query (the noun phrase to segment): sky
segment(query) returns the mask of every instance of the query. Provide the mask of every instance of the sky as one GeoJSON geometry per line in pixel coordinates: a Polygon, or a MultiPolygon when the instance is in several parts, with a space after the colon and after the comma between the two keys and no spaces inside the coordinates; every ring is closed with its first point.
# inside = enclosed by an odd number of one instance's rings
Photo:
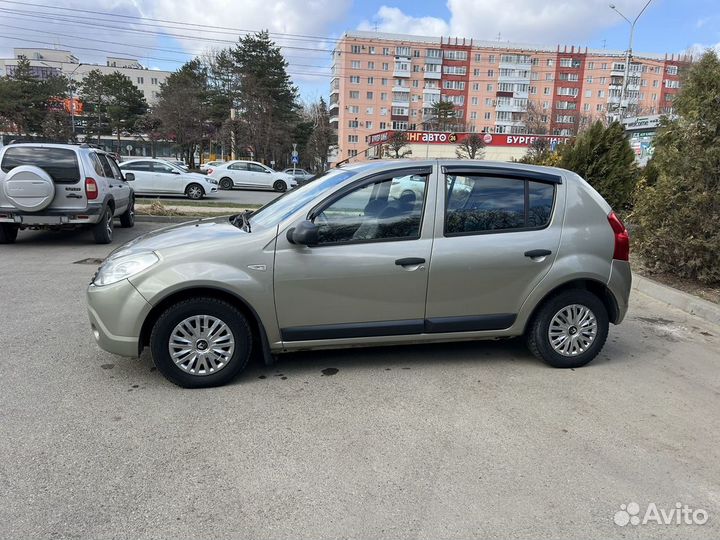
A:
{"type": "MultiPolygon", "coordinates": [[[[0,0],[0,58],[11,58],[13,47],[42,47],[70,49],[84,62],[103,63],[108,55],[138,58],[145,66],[173,71],[193,57],[206,51],[231,46],[243,32],[269,29],[289,63],[289,72],[305,101],[314,101],[329,93],[330,53],[335,42],[345,31],[359,29],[409,34],[509,41],[550,46],[563,44],[602,49],[626,50],[630,25],[610,8],[606,0],[185,0],[58,0],[0,0]]],[[[633,49],[637,52],[678,53],[690,50],[696,52],[712,46],[720,52],[720,0],[652,0],[637,24],[633,49]]],[[[632,21],[648,0],[614,0],[617,9],[632,21]]]]}

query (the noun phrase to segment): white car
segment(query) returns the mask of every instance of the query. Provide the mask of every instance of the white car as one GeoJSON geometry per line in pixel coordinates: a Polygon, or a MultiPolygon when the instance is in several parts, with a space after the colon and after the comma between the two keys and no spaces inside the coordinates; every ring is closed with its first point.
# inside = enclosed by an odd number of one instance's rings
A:
{"type": "Polygon", "coordinates": [[[213,161],[209,161],[204,163],[200,165],[200,171],[203,172],[207,173],[209,169],[217,167],[225,163],[225,161],[223,160],[217,160],[213,161]]]}
{"type": "Polygon", "coordinates": [[[284,192],[297,186],[297,181],[290,175],[276,171],[260,163],[252,161],[237,160],[227,162],[217,167],[208,168],[208,176],[217,180],[221,189],[230,189],[234,187],[245,188],[272,189],[279,192],[284,192]]]}
{"type": "Polygon", "coordinates": [[[216,193],[218,189],[216,181],[202,174],[183,171],[180,167],[163,160],[146,158],[124,162],[120,166],[128,183],[132,187],[136,194],[159,195],[166,195],[183,194],[189,198],[197,200],[202,198],[209,194],[216,193]]]}

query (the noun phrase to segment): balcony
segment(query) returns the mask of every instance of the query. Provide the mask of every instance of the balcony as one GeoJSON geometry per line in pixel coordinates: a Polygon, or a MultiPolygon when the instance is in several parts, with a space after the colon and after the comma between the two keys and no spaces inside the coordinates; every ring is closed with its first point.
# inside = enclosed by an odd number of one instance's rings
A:
{"type": "Polygon", "coordinates": [[[513,112],[522,113],[526,112],[526,106],[519,106],[512,104],[497,104],[495,108],[496,111],[513,112]]]}
{"type": "Polygon", "coordinates": [[[332,116],[333,112],[334,111],[336,115],[337,114],[339,110],[339,102],[336,101],[336,102],[330,104],[328,111],[332,116]]]}
{"type": "Polygon", "coordinates": [[[612,69],[610,75],[611,73],[611,77],[624,77],[625,73],[624,69],[622,70],[618,70],[612,69]]]}
{"type": "Polygon", "coordinates": [[[439,72],[424,71],[424,78],[427,79],[432,79],[437,80],[441,79],[442,74],[439,72]]]}
{"type": "Polygon", "coordinates": [[[393,72],[393,77],[407,78],[411,77],[411,73],[410,69],[404,70],[394,69],[393,72]]]}
{"type": "Polygon", "coordinates": [[[330,116],[329,121],[331,127],[336,128],[338,127],[339,119],[340,118],[336,115],[334,116],[330,116]]]}
{"type": "Polygon", "coordinates": [[[499,64],[499,69],[510,69],[525,70],[530,71],[532,66],[531,62],[523,62],[519,63],[503,62],[501,61],[499,64]]]}

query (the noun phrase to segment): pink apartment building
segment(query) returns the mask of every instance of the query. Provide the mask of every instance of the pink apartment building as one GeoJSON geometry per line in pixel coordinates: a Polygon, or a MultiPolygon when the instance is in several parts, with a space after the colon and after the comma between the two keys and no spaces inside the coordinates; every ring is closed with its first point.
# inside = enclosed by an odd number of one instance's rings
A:
{"type": "Polygon", "coordinates": [[[691,59],[683,56],[662,54],[634,54],[627,69],[625,51],[590,50],[572,46],[543,47],[466,39],[425,37],[361,31],[345,33],[333,52],[332,76],[329,100],[331,123],[337,130],[339,148],[337,160],[358,156],[362,160],[369,146],[366,139],[369,135],[387,130],[427,131],[433,129],[432,105],[440,100],[453,102],[458,121],[466,131],[496,134],[528,134],[528,123],[536,127],[535,131],[556,136],[572,136],[586,123],[600,116],[672,114],[672,100],[680,85],[678,73],[691,59]],[[621,104],[622,85],[627,71],[626,101],[621,104]]]}

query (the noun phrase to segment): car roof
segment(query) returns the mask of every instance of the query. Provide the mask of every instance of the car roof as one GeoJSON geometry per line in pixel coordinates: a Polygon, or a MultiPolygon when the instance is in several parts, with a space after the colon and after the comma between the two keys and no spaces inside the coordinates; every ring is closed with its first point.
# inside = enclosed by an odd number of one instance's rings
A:
{"type": "Polygon", "coordinates": [[[72,144],[52,143],[30,142],[25,142],[21,143],[11,143],[0,147],[0,150],[17,147],[47,148],[54,148],[74,150],[90,150],[101,153],[111,154],[111,152],[85,144],[72,144]]]}
{"type": "Polygon", "coordinates": [[[445,159],[427,160],[405,159],[389,159],[385,160],[376,160],[354,164],[344,165],[339,168],[341,170],[349,170],[356,171],[360,173],[373,172],[381,172],[401,167],[419,167],[439,165],[440,166],[460,166],[474,168],[502,169],[520,171],[529,171],[544,174],[566,177],[568,171],[560,168],[526,164],[513,162],[460,159],[445,159]]]}

